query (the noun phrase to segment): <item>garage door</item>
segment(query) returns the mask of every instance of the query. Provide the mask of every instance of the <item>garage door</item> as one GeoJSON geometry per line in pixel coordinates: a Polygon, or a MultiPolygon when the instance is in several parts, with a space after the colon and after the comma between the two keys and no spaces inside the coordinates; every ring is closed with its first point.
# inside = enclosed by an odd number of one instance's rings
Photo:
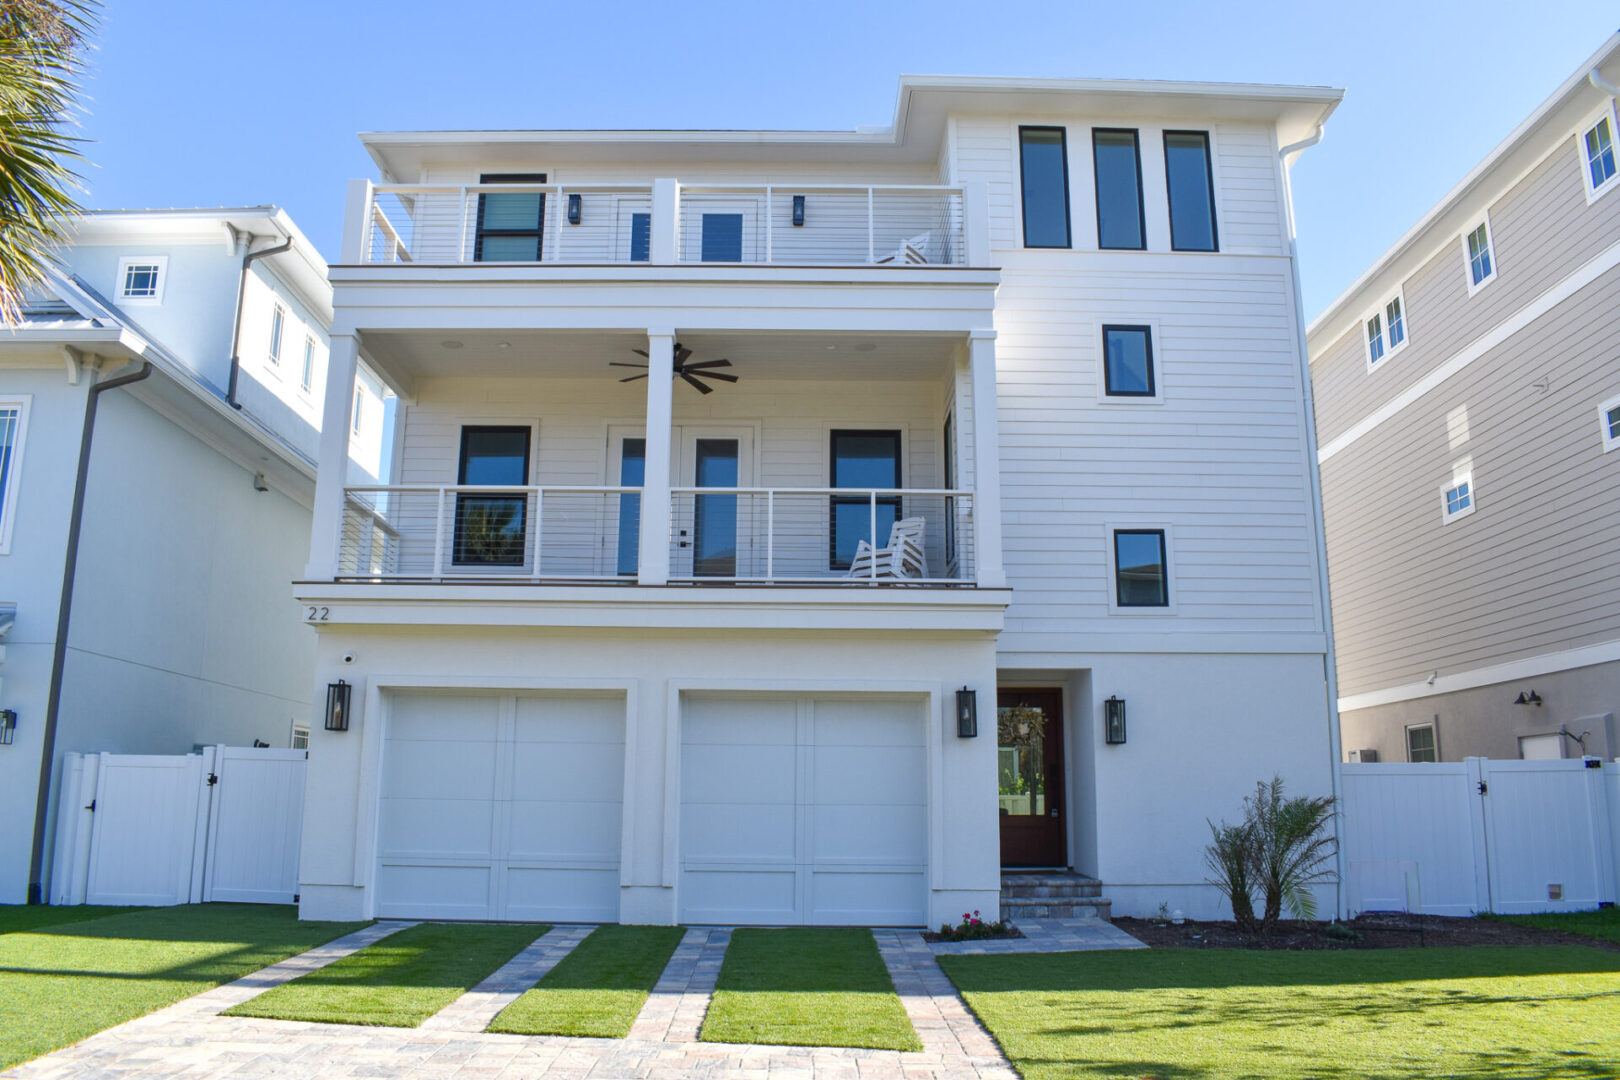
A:
{"type": "Polygon", "coordinates": [[[926,729],[923,704],[913,700],[852,696],[687,697],[683,700],[682,727],[680,910],[682,921],[696,923],[921,925],[925,922],[927,886],[926,729]]]}
{"type": "Polygon", "coordinates": [[[583,921],[615,921],[618,917],[624,750],[625,705],[622,696],[411,693],[392,697],[383,757],[378,847],[377,915],[387,917],[583,921]]]}

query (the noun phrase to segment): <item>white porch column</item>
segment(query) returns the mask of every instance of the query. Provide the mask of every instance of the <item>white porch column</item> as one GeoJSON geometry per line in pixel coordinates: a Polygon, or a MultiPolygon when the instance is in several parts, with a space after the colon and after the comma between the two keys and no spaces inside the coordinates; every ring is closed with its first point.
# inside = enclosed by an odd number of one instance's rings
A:
{"type": "Polygon", "coordinates": [[[994,330],[974,330],[969,333],[970,371],[972,388],[974,468],[973,508],[976,577],[979,587],[1006,588],[1007,581],[1003,563],[996,360],[994,330]]]}
{"type": "Polygon", "coordinates": [[[318,470],[314,502],[310,554],[305,576],[308,580],[329,580],[336,576],[338,568],[338,549],[344,510],[344,488],[347,481],[351,422],[359,343],[354,335],[332,335],[330,340],[319,447],[318,470]]]}
{"type": "Polygon", "coordinates": [[[668,582],[670,570],[669,547],[671,528],[671,466],[672,388],[675,338],[673,329],[656,328],[648,331],[648,369],[645,438],[644,478],[640,506],[638,583],[642,585],[662,585],[668,582]]]}
{"type": "Polygon", "coordinates": [[[672,265],[679,262],[679,185],[677,180],[670,178],[660,178],[653,181],[650,221],[649,260],[653,265],[672,265]]]}

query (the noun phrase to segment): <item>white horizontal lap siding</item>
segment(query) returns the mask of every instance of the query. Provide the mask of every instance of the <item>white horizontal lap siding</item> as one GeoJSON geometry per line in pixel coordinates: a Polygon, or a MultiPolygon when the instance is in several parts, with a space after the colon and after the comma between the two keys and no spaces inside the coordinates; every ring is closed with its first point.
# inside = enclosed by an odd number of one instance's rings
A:
{"type": "Polygon", "coordinates": [[[1221,233],[1218,239],[1222,251],[1276,255],[1285,254],[1281,201],[1276,179],[1274,136],[1270,128],[1220,123],[1214,126],[1221,233]]]}

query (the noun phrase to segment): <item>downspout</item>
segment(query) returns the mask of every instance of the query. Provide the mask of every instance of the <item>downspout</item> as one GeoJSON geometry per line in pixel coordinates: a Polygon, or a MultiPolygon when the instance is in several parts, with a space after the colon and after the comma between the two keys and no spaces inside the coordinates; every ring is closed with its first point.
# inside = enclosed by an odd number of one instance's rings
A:
{"type": "Polygon", "coordinates": [[[1305,415],[1305,431],[1316,548],[1320,603],[1323,614],[1325,635],[1324,672],[1328,711],[1331,792],[1335,801],[1335,916],[1342,919],[1346,914],[1344,887],[1346,868],[1343,842],[1338,823],[1342,821],[1342,747],[1338,708],[1338,690],[1335,643],[1325,540],[1325,519],[1319,465],[1312,385],[1302,296],[1290,174],[1290,158],[1320,142],[1324,134],[1325,116],[1307,138],[1283,147],[1278,152],[1279,168],[1283,190],[1296,323],[1299,328],[1299,345],[1305,415]]]}
{"type": "Polygon", "coordinates": [[[91,385],[88,390],[80,446],[76,479],[65,551],[65,559],[42,744],[40,774],[36,804],[27,898],[29,904],[44,904],[42,884],[47,815],[54,762],[54,750],[66,653],[81,525],[94,428],[100,395],[106,391],[133,384],[149,377],[154,369],[151,362],[146,360],[138,371],[91,385]]]}
{"type": "MultiPolygon", "coordinates": [[[[250,250],[243,257],[239,281],[239,287],[234,311],[230,363],[226,401],[232,408],[240,410],[242,406],[237,400],[237,391],[240,368],[239,345],[246,284],[251,264],[257,259],[286,252],[293,246],[293,239],[289,236],[282,244],[255,252],[250,250]]],[[[250,234],[247,244],[251,248],[252,238],[250,234]]]]}

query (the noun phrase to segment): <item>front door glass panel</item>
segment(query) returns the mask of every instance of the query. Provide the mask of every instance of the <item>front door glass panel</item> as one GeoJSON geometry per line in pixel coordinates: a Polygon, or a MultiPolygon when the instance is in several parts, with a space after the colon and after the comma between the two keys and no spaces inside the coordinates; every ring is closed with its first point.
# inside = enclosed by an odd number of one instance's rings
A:
{"type": "Polygon", "coordinates": [[[998,709],[998,788],[1001,813],[1010,816],[1045,816],[1046,809],[1045,741],[1048,718],[1040,707],[1016,705],[998,709]]]}
{"type": "Polygon", "coordinates": [[[1061,690],[1008,688],[998,691],[997,728],[997,781],[1002,865],[1009,867],[1064,867],[1068,862],[1064,788],[1063,714],[1061,690]]]}
{"type": "MultiPolygon", "coordinates": [[[[619,510],[616,572],[620,575],[635,575],[638,571],[640,512],[640,495],[636,493],[620,493],[619,498],[619,510]]],[[[618,484],[624,487],[640,487],[644,484],[645,464],[645,438],[624,438],[621,445],[621,463],[618,484]]]]}
{"type": "MultiPolygon", "coordinates": [[[[737,568],[738,498],[736,494],[700,494],[695,496],[693,574],[701,576],[735,577],[737,568]]],[[[695,440],[694,477],[696,487],[737,487],[739,483],[739,442],[735,439],[699,438],[695,440]]]]}

